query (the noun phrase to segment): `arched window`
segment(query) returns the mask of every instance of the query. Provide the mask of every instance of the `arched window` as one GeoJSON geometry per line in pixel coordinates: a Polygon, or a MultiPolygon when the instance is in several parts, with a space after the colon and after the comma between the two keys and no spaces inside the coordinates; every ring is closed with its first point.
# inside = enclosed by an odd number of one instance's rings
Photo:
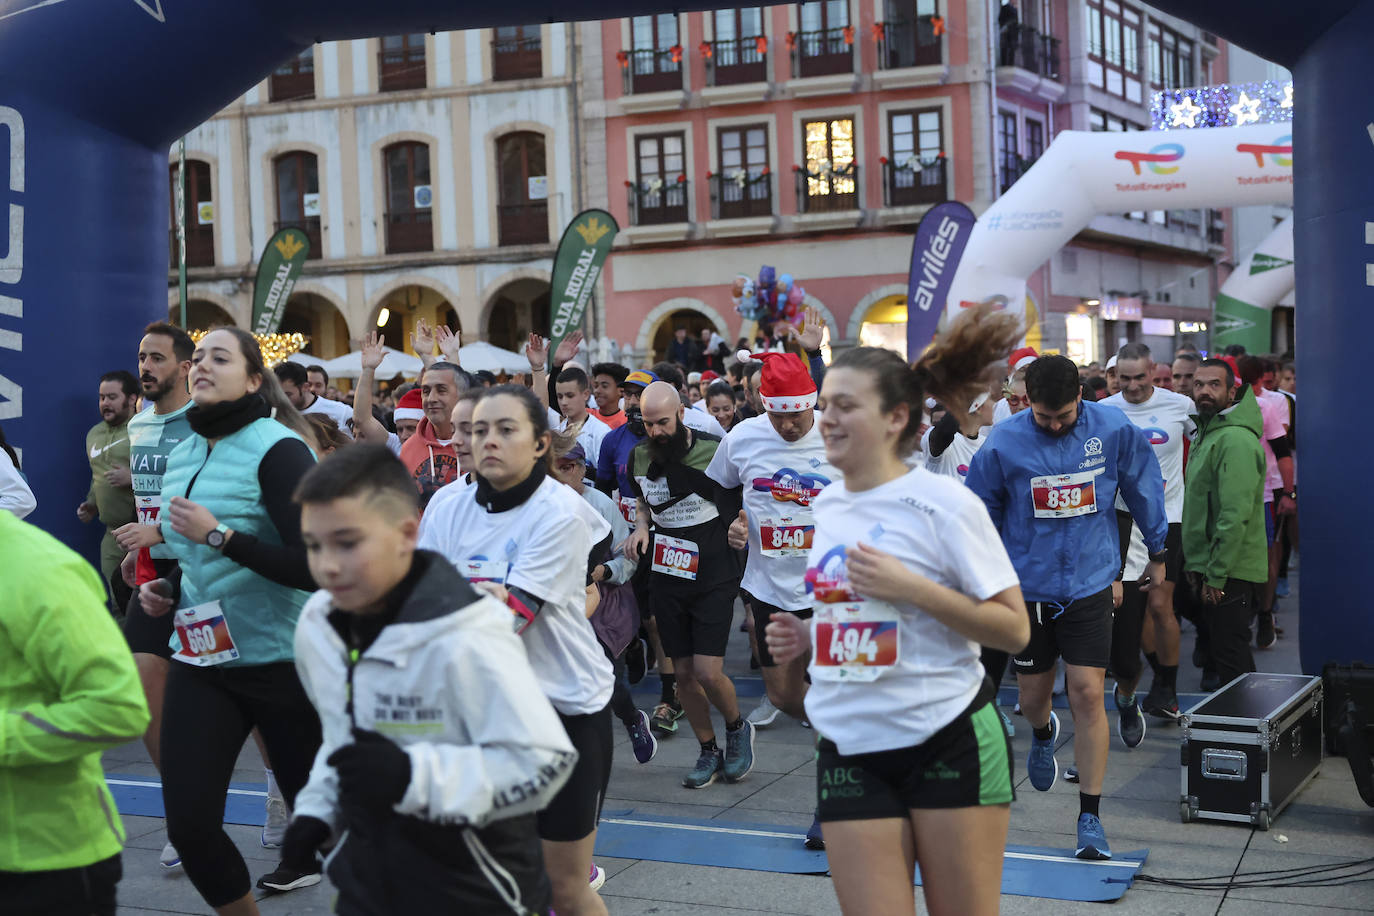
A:
{"type": "MultiPolygon", "coordinates": [[[[186,163],[186,173],[184,205],[186,237],[186,263],[188,267],[208,267],[215,265],[214,236],[214,209],[212,197],[210,165],[204,161],[188,159],[186,163]]],[[[170,263],[174,268],[180,262],[176,233],[176,209],[177,163],[170,165],[170,263]]]]}
{"type": "Polygon", "coordinates": [[[320,226],[320,202],[317,158],[314,154],[302,151],[295,151],[278,156],[274,161],[277,209],[276,231],[289,227],[302,230],[310,240],[309,260],[322,258],[322,246],[320,226]]]}
{"type": "Polygon", "coordinates": [[[549,240],[548,223],[548,187],[544,136],[533,132],[517,132],[501,136],[496,142],[499,193],[498,214],[499,245],[546,244],[549,240]]]}
{"type": "Polygon", "coordinates": [[[433,250],[432,211],[432,190],[430,182],[429,150],[425,144],[417,142],[401,142],[388,147],[382,152],[386,176],[386,252],[401,253],[433,250]]]}

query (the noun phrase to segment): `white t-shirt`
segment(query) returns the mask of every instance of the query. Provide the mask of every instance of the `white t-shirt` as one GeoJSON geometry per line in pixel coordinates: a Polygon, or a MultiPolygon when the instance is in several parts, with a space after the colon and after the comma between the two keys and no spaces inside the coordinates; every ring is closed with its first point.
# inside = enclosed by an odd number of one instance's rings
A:
{"type": "Polygon", "coordinates": [[[11,511],[16,517],[23,519],[33,512],[37,504],[33,493],[29,486],[7,454],[0,450],[0,509],[11,511]]]}
{"type": "Polygon", "coordinates": [[[606,584],[616,585],[625,583],[634,572],[637,565],[618,551],[630,534],[630,527],[614,500],[594,487],[587,484],[581,494],[582,499],[611,526],[613,556],[603,561],[612,574],[606,584]]]}
{"type": "Polygon", "coordinates": [[[997,401],[994,407],[993,420],[994,425],[1006,419],[1010,418],[1013,414],[1006,399],[1002,398],[997,401]]]}
{"type": "MultiPolygon", "coordinates": [[[[595,469],[598,465],[599,453],[602,441],[611,431],[611,427],[596,417],[594,411],[588,411],[575,441],[583,447],[589,469],[595,469]]],[[[552,409],[548,409],[550,428],[558,433],[568,429],[569,421],[552,409]]]]}
{"type": "Polygon", "coordinates": [[[762,602],[791,611],[811,607],[804,580],[807,565],[808,541],[814,537],[813,501],[825,487],[842,478],[842,474],[826,460],[825,447],[819,431],[820,415],[817,411],[811,431],[792,444],[779,437],[767,416],[749,418],[736,425],[718,447],[706,473],[726,490],[743,486],[743,504],[749,519],[748,559],[741,586],[762,602]],[[766,531],[768,536],[765,544],[760,535],[766,531]]]}
{"type": "MultiPolygon", "coordinates": [[[[1184,498],[1184,471],[1183,464],[1184,442],[1194,434],[1196,427],[1191,415],[1196,411],[1195,403],[1187,396],[1155,386],[1152,396],[1139,405],[1127,401],[1121,392],[1104,399],[1100,403],[1117,407],[1124,412],[1134,425],[1144,431],[1154,451],[1164,477],[1165,506],[1167,521],[1171,524],[1181,523],[1184,498]]],[[[1118,493],[1116,504],[1117,510],[1128,511],[1125,502],[1118,493]]]]}
{"type": "Polygon", "coordinates": [[[440,489],[431,500],[421,521],[419,546],[442,554],[471,580],[486,579],[519,588],[544,601],[544,605],[522,637],[541,689],[561,714],[582,715],[598,712],[608,704],[613,687],[613,670],[585,614],[585,584],[589,550],[611,531],[606,521],[569,488],[548,477],[523,504],[503,512],[490,513],[476,501],[476,488],[455,482],[440,489]]]}
{"type": "Polygon", "coordinates": [[[320,413],[330,417],[345,435],[352,439],[352,433],[347,424],[353,419],[353,409],[344,403],[317,396],[313,403],[301,410],[302,414],[320,413]]]}
{"type": "Polygon", "coordinates": [[[860,493],[850,492],[842,482],[826,489],[815,502],[816,533],[805,578],[813,597],[811,685],[804,703],[810,723],[847,755],[910,747],[924,742],[963,712],[975,697],[984,679],[978,644],[947,627],[914,605],[853,600],[846,571],[845,550],[862,542],[897,557],[910,570],[980,601],[1019,584],[1016,572],[980,498],[954,480],[917,468],[890,482],[860,493]],[[868,658],[854,678],[832,663],[848,649],[868,658]],[[847,616],[843,609],[859,605],[859,613],[847,616]],[[843,627],[826,619],[849,620],[843,627]]]}
{"type": "Polygon", "coordinates": [[[693,406],[683,411],[683,419],[684,425],[691,429],[713,435],[724,440],[726,436],[726,431],[714,417],[705,407],[693,406]]]}
{"type": "Polygon", "coordinates": [[[924,457],[924,467],[935,474],[951,477],[962,483],[966,476],[973,457],[986,441],[992,427],[982,427],[977,439],[970,439],[961,432],[957,432],[945,450],[938,456],[932,456],[929,444],[933,428],[926,431],[921,440],[920,450],[924,457]]]}
{"type": "Polygon", "coordinates": [[[1287,433],[1289,417],[1289,405],[1283,395],[1268,390],[1256,392],[1263,422],[1263,445],[1266,458],[1266,474],[1264,502],[1273,502],[1273,491],[1282,487],[1282,477],[1270,441],[1274,439],[1284,437],[1287,433]]]}

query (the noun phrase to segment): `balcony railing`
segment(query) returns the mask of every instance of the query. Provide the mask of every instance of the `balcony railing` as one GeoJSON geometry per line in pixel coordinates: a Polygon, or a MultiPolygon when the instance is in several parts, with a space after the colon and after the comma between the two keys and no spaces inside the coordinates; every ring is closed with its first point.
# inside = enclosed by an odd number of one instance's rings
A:
{"type": "Polygon", "coordinates": [[[546,201],[497,205],[499,246],[545,244],[549,242],[548,214],[548,205],[546,201]]]}
{"type": "Polygon", "coordinates": [[[683,89],[682,61],[682,50],[679,45],[672,48],[660,50],[647,49],[637,50],[623,50],[617,53],[617,58],[622,68],[625,94],[635,94],[679,90],[683,89]]]}
{"type": "Polygon", "coordinates": [[[540,36],[529,37],[497,38],[492,41],[492,52],[493,80],[498,81],[529,79],[536,79],[542,77],[542,45],[540,36]]]}
{"type": "Polygon", "coordinates": [[[925,159],[913,157],[902,163],[895,163],[884,158],[882,162],[884,207],[901,207],[940,203],[947,200],[946,160],[942,155],[925,159]]]}
{"type": "Polygon", "coordinates": [[[687,202],[692,199],[687,192],[687,179],[680,175],[674,179],[652,178],[635,183],[631,181],[625,182],[625,191],[630,203],[630,226],[661,226],[666,223],[687,223],[687,202]]]}
{"type": "Polygon", "coordinates": [[[1037,161],[1038,157],[1032,158],[1022,156],[1014,152],[1004,150],[1001,155],[1001,165],[999,170],[1001,181],[1001,192],[1005,193],[1037,161]]]}
{"type": "Polygon", "coordinates": [[[307,237],[310,243],[310,248],[307,256],[308,260],[321,259],[322,255],[321,221],[319,217],[310,217],[299,220],[276,221],[275,232],[287,228],[295,228],[301,230],[307,237]]]}
{"type": "Polygon", "coordinates": [[[921,66],[938,65],[942,63],[942,50],[940,38],[935,33],[930,16],[923,16],[914,21],[903,20],[881,23],[879,32],[878,65],[880,69],[895,69],[921,66]]]}
{"type": "MultiPolygon", "coordinates": [[[[215,266],[213,233],[209,226],[203,231],[188,224],[186,232],[186,263],[188,268],[215,266]]],[[[175,226],[169,232],[170,257],[169,265],[172,270],[176,269],[179,262],[179,254],[175,226]]]]}
{"type": "Polygon", "coordinates": [[[855,33],[851,27],[847,27],[819,31],[790,33],[789,41],[793,54],[793,73],[799,77],[807,77],[851,73],[854,67],[852,47],[855,33]]]}
{"type": "Polygon", "coordinates": [[[1018,24],[1004,27],[999,35],[999,66],[1012,66],[1035,73],[1043,77],[1060,80],[1059,61],[1059,40],[1052,36],[1042,34],[1030,27],[1018,24]]]}
{"type": "Polygon", "coordinates": [[[859,209],[859,168],[855,162],[839,169],[825,168],[815,172],[808,171],[803,167],[796,167],[796,178],[798,209],[801,214],[839,212],[859,209]]]}
{"type": "Polygon", "coordinates": [[[707,85],[716,86],[735,85],[754,82],[763,82],[767,80],[767,40],[763,35],[743,38],[716,40],[708,43],[710,55],[707,59],[707,85]]]}
{"type": "Polygon", "coordinates": [[[311,69],[301,71],[295,66],[285,66],[269,76],[269,101],[276,102],[315,98],[315,82],[312,62],[311,69]]]}
{"type": "Polygon", "coordinates": [[[388,213],[386,217],[386,252],[391,253],[400,253],[433,251],[432,213],[428,210],[407,210],[388,213]]]}
{"type": "Polygon", "coordinates": [[[1223,211],[1210,208],[1207,212],[1207,236],[1209,244],[1218,245],[1224,245],[1226,224],[1223,211]]]}
{"type": "Polygon", "coordinates": [[[713,220],[759,217],[767,217],[773,214],[772,174],[764,168],[760,173],[751,178],[747,172],[740,171],[727,175],[713,175],[709,176],[713,220]]]}
{"type": "Polygon", "coordinates": [[[400,49],[383,50],[378,53],[379,89],[384,92],[426,88],[426,68],[424,47],[409,47],[400,49]]]}

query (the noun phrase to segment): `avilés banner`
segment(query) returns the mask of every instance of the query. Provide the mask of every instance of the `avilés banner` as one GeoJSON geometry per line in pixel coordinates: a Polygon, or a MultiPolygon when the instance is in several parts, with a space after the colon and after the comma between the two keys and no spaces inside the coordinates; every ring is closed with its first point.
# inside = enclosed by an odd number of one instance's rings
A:
{"type": "Polygon", "coordinates": [[[266,244],[255,279],[251,330],[255,335],[275,334],[280,325],[285,306],[311,250],[309,238],[301,229],[286,228],[277,232],[266,244]]]}
{"type": "Polygon", "coordinates": [[[551,308],[551,338],[549,349],[551,355],[568,335],[580,325],[600,274],[619,228],[614,218],[603,209],[587,209],[578,214],[564,232],[557,250],[552,275],[551,308]]]}
{"type": "Polygon", "coordinates": [[[974,213],[964,203],[948,201],[936,205],[926,212],[916,230],[909,275],[907,302],[907,357],[914,362],[935,336],[956,271],[976,220],[974,213]]]}

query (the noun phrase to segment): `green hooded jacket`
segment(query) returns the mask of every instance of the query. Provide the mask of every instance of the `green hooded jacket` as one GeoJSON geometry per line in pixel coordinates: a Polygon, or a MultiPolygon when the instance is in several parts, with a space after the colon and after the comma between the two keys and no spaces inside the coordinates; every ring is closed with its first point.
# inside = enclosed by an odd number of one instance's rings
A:
{"type": "Polygon", "coordinates": [[[1188,455],[1182,525],[1182,544],[1186,571],[1201,573],[1207,586],[1223,589],[1228,577],[1257,584],[1267,581],[1268,561],[1264,498],[1266,463],[1261,440],[1263,421],[1254,392],[1246,385],[1238,401],[1212,417],[1194,416],[1199,431],[1188,455]]]}
{"type": "Polygon", "coordinates": [[[121,821],[102,774],[102,751],[142,737],[150,718],[134,662],[108,609],[100,576],[81,557],[41,530],[0,511],[0,554],[6,563],[0,604],[0,873],[46,871],[84,867],[118,854],[125,839],[121,821]]]}

